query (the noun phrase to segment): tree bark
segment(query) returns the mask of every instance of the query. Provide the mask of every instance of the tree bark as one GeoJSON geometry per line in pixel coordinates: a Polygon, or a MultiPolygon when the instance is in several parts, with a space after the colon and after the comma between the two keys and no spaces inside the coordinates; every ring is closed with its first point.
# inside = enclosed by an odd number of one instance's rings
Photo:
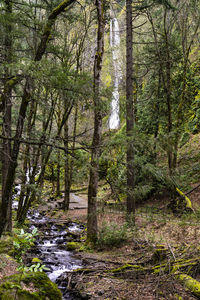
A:
{"type": "MultiPolygon", "coordinates": [[[[6,86],[6,83],[4,87],[3,120],[3,126],[2,133],[4,137],[11,138],[11,119],[12,103],[11,99],[12,93],[12,88],[10,85],[6,86]]],[[[13,43],[12,36],[12,27],[10,19],[12,12],[12,1],[6,0],[5,3],[5,12],[7,20],[7,24],[5,26],[5,62],[9,65],[12,61],[12,47],[13,43]]],[[[4,192],[7,175],[11,157],[11,141],[8,139],[4,139],[2,147],[2,195],[4,192]]],[[[12,207],[11,196],[8,204],[7,219],[8,221],[5,229],[8,231],[12,231],[12,207]]],[[[5,83],[12,76],[11,68],[7,65],[4,69],[5,73],[5,83]]]]}
{"type": "Polygon", "coordinates": [[[102,129],[102,118],[100,94],[100,78],[101,74],[102,64],[104,49],[104,41],[105,19],[105,0],[97,0],[96,5],[98,20],[97,44],[97,48],[94,63],[94,117],[94,129],[92,145],[91,161],[88,191],[88,206],[87,229],[87,241],[90,242],[95,243],[97,239],[97,198],[98,180],[99,162],[101,141],[102,129]]]}
{"type": "Polygon", "coordinates": [[[69,169],[69,165],[68,144],[69,143],[68,138],[68,121],[67,121],[64,126],[64,145],[66,150],[65,157],[65,187],[64,198],[63,207],[64,211],[69,210],[70,196],[70,178],[69,169]]]}
{"type": "Polygon", "coordinates": [[[133,48],[132,19],[132,0],[126,0],[126,124],[127,146],[126,158],[127,166],[127,213],[135,215],[135,208],[134,187],[135,183],[134,168],[134,147],[133,140],[134,118],[133,95],[133,48]]]}
{"type": "Polygon", "coordinates": [[[60,155],[60,151],[58,149],[57,156],[57,166],[56,181],[56,196],[60,197],[59,196],[61,195],[60,186],[60,178],[61,168],[60,159],[61,159],[60,155]]]}

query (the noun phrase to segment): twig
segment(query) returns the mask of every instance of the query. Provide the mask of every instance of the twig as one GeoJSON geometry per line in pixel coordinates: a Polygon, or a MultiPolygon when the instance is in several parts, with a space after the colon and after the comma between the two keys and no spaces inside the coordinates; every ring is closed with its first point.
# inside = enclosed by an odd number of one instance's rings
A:
{"type": "Polygon", "coordinates": [[[168,242],[167,244],[169,249],[174,259],[175,262],[176,260],[176,258],[172,248],[170,244],[168,242]]]}
{"type": "Polygon", "coordinates": [[[191,190],[184,194],[187,195],[191,193],[195,190],[200,187],[200,184],[198,185],[191,190]]]}
{"type": "Polygon", "coordinates": [[[71,279],[72,279],[72,275],[70,276],[69,277],[67,287],[68,291],[70,289],[71,279]]]}

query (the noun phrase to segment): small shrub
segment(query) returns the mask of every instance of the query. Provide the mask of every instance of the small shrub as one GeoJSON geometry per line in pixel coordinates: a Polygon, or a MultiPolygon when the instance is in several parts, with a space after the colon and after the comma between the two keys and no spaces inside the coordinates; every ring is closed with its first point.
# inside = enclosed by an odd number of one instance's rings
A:
{"type": "Polygon", "coordinates": [[[13,244],[15,252],[15,258],[18,263],[22,264],[22,258],[23,256],[27,251],[29,249],[34,245],[35,237],[37,234],[37,230],[36,228],[30,233],[26,232],[22,229],[16,229],[16,231],[14,234],[13,244]]]}
{"type": "Polygon", "coordinates": [[[128,239],[128,235],[127,226],[125,225],[121,225],[121,226],[114,223],[105,224],[105,222],[102,227],[99,231],[98,241],[97,242],[97,246],[102,247],[115,246],[115,247],[119,246],[128,239]]]}
{"type": "Polygon", "coordinates": [[[22,229],[18,230],[14,234],[13,244],[14,248],[14,256],[19,265],[20,266],[16,269],[19,271],[26,272],[32,271],[30,272],[38,272],[38,271],[42,272],[45,270],[50,270],[44,266],[42,263],[42,261],[35,257],[32,261],[32,265],[28,267],[25,266],[23,262],[23,256],[34,244],[35,238],[38,233],[36,228],[30,233],[26,232],[22,229]]]}

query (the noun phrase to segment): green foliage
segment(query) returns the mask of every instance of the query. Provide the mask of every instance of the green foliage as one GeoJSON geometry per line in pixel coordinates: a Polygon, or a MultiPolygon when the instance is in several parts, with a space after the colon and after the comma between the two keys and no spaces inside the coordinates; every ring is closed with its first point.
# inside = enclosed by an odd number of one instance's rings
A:
{"type": "Polygon", "coordinates": [[[31,271],[32,272],[42,272],[49,269],[45,267],[45,265],[43,265],[41,260],[37,258],[33,258],[32,262],[33,264],[32,265],[28,267],[23,265],[23,256],[26,252],[28,250],[34,245],[35,238],[38,233],[37,232],[37,228],[36,228],[30,233],[26,232],[22,229],[16,230],[13,241],[14,251],[14,256],[16,260],[19,264],[18,270],[20,271],[27,272],[31,271]]]}
{"type": "Polygon", "coordinates": [[[91,243],[87,241],[86,242],[85,241],[79,249],[80,252],[84,252],[93,253],[94,251],[94,245],[91,243]]]}
{"type": "Polygon", "coordinates": [[[46,271],[50,269],[48,268],[40,262],[37,263],[35,263],[28,267],[24,267],[23,270],[23,272],[42,272],[46,270],[46,271]]]}
{"type": "Polygon", "coordinates": [[[88,176],[89,164],[89,153],[81,149],[75,151],[74,158],[72,158],[74,161],[74,166],[73,179],[72,177],[73,182],[77,183],[82,182],[84,182],[88,176]]]}
{"type": "Polygon", "coordinates": [[[190,130],[193,134],[200,132],[200,91],[199,91],[195,98],[195,99],[192,105],[192,113],[190,117],[188,126],[190,130]]]}
{"type": "Polygon", "coordinates": [[[189,140],[190,138],[190,134],[188,132],[184,132],[180,140],[179,145],[180,148],[184,146],[189,140]]]}
{"type": "Polygon", "coordinates": [[[13,242],[14,249],[15,251],[15,255],[14,255],[17,262],[23,265],[22,262],[22,258],[23,256],[26,252],[29,249],[34,245],[35,237],[37,234],[37,230],[35,227],[31,233],[25,232],[23,229],[15,230],[13,242]]]}
{"type": "MultiPolygon", "coordinates": [[[[173,191],[174,185],[173,179],[171,179],[164,168],[158,165],[156,158],[154,139],[150,135],[142,134],[137,127],[134,129],[133,135],[135,155],[134,159],[135,187],[134,191],[136,202],[139,202],[148,199],[153,193],[167,188],[169,191],[173,191]]],[[[101,157],[100,164],[100,177],[108,182],[111,187],[112,193],[112,198],[119,201],[123,199],[126,193],[126,157],[125,153],[126,147],[126,134],[123,127],[121,130],[111,136],[101,157]]],[[[105,144],[108,137],[104,137],[105,144]]]]}
{"type": "Polygon", "coordinates": [[[116,247],[121,246],[121,244],[128,240],[128,236],[127,225],[119,225],[115,223],[110,223],[108,224],[104,223],[100,229],[99,232],[98,237],[97,246],[102,247],[116,247]]]}

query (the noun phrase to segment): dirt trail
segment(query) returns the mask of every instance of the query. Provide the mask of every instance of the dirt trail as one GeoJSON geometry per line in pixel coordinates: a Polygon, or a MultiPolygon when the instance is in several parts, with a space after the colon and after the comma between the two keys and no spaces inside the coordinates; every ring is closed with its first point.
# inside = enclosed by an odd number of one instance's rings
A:
{"type": "Polygon", "coordinates": [[[71,193],[70,196],[70,203],[69,208],[72,209],[86,209],[88,206],[87,200],[82,197],[78,196],[73,193],[71,193]]]}
{"type": "MultiPolygon", "coordinates": [[[[69,210],[80,210],[87,209],[88,207],[87,198],[83,196],[77,196],[76,194],[72,193],[70,193],[70,199],[69,210]]],[[[59,199],[52,198],[48,200],[47,205],[50,210],[53,210],[62,208],[64,199],[63,200],[63,197],[59,199]]]]}

